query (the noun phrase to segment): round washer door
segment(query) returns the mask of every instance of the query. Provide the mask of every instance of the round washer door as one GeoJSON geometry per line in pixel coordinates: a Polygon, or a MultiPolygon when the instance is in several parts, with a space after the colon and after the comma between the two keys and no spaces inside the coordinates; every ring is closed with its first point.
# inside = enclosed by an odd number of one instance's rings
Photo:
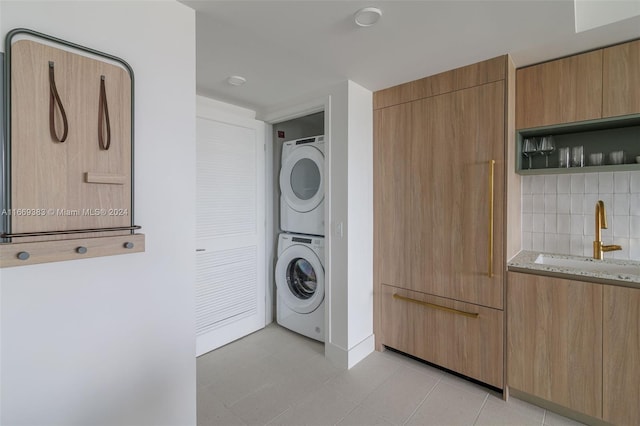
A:
{"type": "Polygon", "coordinates": [[[276,284],[278,291],[278,296],[293,311],[304,314],[312,312],[320,305],[324,298],[324,270],[319,258],[309,247],[302,245],[292,245],[284,251],[277,261],[275,272],[276,284]]]}
{"type": "Polygon", "coordinates": [[[322,201],[324,197],[324,157],[321,151],[314,147],[310,146],[305,146],[294,149],[291,155],[287,157],[281,169],[280,176],[280,188],[283,196],[290,207],[299,212],[307,212],[312,210],[318,206],[322,201]]]}

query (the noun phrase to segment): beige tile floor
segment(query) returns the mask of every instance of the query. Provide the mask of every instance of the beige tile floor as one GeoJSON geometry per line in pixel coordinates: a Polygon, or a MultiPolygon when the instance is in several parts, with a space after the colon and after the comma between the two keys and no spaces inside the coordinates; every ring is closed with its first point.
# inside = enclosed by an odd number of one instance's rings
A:
{"type": "Polygon", "coordinates": [[[373,353],[349,371],[336,368],[323,357],[324,348],[322,344],[273,324],[262,330],[198,358],[197,363],[197,413],[199,426],[268,425],[412,425],[536,425],[556,426],[581,424],[512,397],[506,404],[499,394],[402,355],[390,351],[373,353]]]}

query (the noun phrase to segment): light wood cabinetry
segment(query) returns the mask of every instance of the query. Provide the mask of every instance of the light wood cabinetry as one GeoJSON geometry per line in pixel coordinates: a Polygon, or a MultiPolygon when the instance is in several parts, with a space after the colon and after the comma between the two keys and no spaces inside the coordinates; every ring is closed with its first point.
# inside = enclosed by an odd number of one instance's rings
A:
{"type": "Polygon", "coordinates": [[[503,384],[502,360],[503,356],[504,250],[506,195],[505,138],[507,123],[507,77],[513,66],[506,56],[374,93],[374,241],[375,323],[377,347],[390,346],[501,388],[503,384]],[[457,305],[482,314],[476,322],[441,311],[435,312],[391,297],[392,290],[419,300],[435,300],[442,305],[457,305]],[[418,323],[421,330],[411,330],[418,323]]]}
{"type": "Polygon", "coordinates": [[[603,90],[602,117],[609,117],[640,113],[640,39],[632,42],[610,47],[603,50],[603,90]]]}
{"type": "Polygon", "coordinates": [[[465,375],[497,387],[502,387],[503,359],[502,355],[503,311],[427,295],[420,293],[383,285],[381,294],[382,314],[385,318],[383,329],[386,344],[396,349],[409,353],[465,375]]]}
{"type": "Polygon", "coordinates": [[[600,118],[602,114],[602,63],[603,54],[602,50],[598,50],[516,70],[516,81],[516,127],[520,129],[545,126],[600,118]]]}
{"type": "Polygon", "coordinates": [[[562,279],[510,272],[508,276],[507,305],[507,385],[516,389],[594,417],[602,417],[602,361],[603,357],[602,340],[602,285],[562,279]]]}
{"type": "Polygon", "coordinates": [[[640,289],[609,286],[605,286],[604,290],[603,365],[603,417],[606,421],[619,425],[640,425],[640,289]]]}

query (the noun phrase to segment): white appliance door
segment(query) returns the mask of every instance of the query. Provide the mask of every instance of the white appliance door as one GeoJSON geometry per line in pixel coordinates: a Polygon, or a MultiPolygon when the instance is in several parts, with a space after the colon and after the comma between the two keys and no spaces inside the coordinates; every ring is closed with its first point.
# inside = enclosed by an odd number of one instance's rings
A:
{"type": "Polygon", "coordinates": [[[196,261],[197,265],[196,284],[196,357],[255,331],[265,326],[265,292],[266,288],[265,257],[265,177],[264,124],[254,120],[243,123],[222,122],[198,117],[196,130],[197,144],[197,243],[196,261]]]}
{"type": "Polygon", "coordinates": [[[317,207],[324,198],[324,157],[321,151],[314,147],[310,146],[303,146],[292,151],[291,155],[287,157],[282,165],[280,176],[280,186],[282,194],[287,204],[293,209],[299,212],[308,212],[317,207]]]}
{"type": "Polygon", "coordinates": [[[307,246],[297,244],[289,247],[278,257],[275,273],[278,296],[292,311],[304,314],[312,312],[320,305],[324,298],[324,270],[318,256],[307,246]]]}

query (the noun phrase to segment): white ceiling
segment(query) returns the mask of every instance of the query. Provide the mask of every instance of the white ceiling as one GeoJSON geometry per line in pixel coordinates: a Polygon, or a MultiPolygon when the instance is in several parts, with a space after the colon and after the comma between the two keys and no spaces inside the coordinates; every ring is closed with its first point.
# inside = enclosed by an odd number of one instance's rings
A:
{"type": "Polygon", "coordinates": [[[509,52],[518,67],[640,37],[640,16],[575,34],[574,0],[430,1],[269,1],[208,1],[182,0],[197,11],[197,90],[199,94],[260,111],[266,108],[349,79],[373,91],[504,54],[509,52]],[[353,13],[365,5],[382,8],[383,16],[375,27],[359,28],[353,21],[353,13]],[[239,88],[228,85],[225,80],[232,75],[242,75],[248,82],[239,88]]]}

